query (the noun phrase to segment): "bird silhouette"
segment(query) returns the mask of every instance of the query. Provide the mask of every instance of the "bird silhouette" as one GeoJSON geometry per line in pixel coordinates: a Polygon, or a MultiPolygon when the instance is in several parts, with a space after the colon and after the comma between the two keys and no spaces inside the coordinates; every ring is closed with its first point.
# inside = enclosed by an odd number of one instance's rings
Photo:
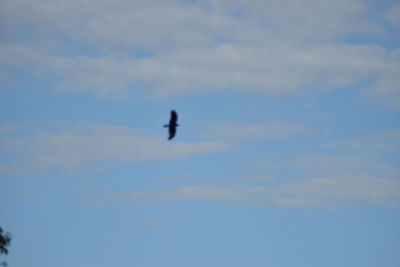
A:
{"type": "Polygon", "coordinates": [[[177,123],[178,117],[177,113],[173,110],[171,110],[171,112],[169,124],[165,125],[164,126],[164,127],[168,127],[169,131],[169,135],[168,140],[170,140],[175,137],[176,131],[176,127],[180,126],[177,123]]]}

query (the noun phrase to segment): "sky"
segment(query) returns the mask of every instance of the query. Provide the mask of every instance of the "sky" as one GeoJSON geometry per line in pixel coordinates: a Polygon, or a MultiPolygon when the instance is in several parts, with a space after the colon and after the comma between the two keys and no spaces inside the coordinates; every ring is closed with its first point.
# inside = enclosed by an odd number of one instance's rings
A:
{"type": "Polygon", "coordinates": [[[7,261],[10,267],[161,267],[395,267],[400,266],[400,64],[400,2],[393,0],[167,0],[0,0],[0,227],[13,235],[9,255],[0,255],[0,261],[7,261]],[[172,108],[179,114],[177,136],[168,142],[167,124],[172,108]]]}

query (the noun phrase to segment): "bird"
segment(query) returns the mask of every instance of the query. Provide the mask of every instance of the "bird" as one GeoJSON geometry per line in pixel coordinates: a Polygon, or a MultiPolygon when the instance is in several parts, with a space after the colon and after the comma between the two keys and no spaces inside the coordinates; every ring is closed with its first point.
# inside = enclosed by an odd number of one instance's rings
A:
{"type": "Polygon", "coordinates": [[[169,140],[173,139],[176,133],[176,127],[180,126],[177,124],[178,116],[175,110],[171,110],[171,112],[169,124],[164,125],[164,127],[168,127],[169,131],[169,135],[168,140],[169,140]]]}

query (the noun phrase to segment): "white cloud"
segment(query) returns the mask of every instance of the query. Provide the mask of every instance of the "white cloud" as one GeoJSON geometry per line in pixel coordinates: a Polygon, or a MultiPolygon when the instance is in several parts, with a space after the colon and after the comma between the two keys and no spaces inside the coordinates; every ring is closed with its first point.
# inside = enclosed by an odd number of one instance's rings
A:
{"type": "Polygon", "coordinates": [[[317,205],[332,205],[332,204],[355,201],[371,204],[375,204],[400,206],[400,182],[396,180],[387,179],[380,177],[352,175],[353,176],[342,176],[331,178],[327,178],[313,179],[301,182],[280,186],[275,194],[279,196],[275,200],[277,205],[290,206],[294,206],[306,204],[317,205]]]}
{"type": "Polygon", "coordinates": [[[388,56],[386,62],[382,68],[381,74],[377,79],[375,84],[367,93],[371,98],[378,102],[383,103],[394,109],[399,109],[400,105],[400,86],[399,88],[400,80],[400,49],[394,49],[388,56]]]}
{"type": "Polygon", "coordinates": [[[302,177],[307,179],[315,177],[363,176],[367,176],[380,177],[390,179],[398,179],[400,176],[399,157],[400,145],[400,131],[396,130],[384,131],[367,134],[350,136],[334,142],[328,139],[328,143],[316,143],[314,148],[305,152],[303,155],[288,153],[282,155],[278,154],[267,154],[265,159],[260,159],[252,163],[252,165],[265,171],[286,174],[283,176],[287,178],[298,179],[302,177]],[[296,173],[295,177],[287,177],[287,173],[296,173]]]}
{"type": "Polygon", "coordinates": [[[328,207],[353,203],[360,203],[377,205],[400,206],[400,181],[370,176],[354,176],[341,176],[337,177],[312,179],[303,181],[273,186],[241,187],[196,186],[184,187],[179,187],[171,190],[149,191],[137,191],[113,195],[112,198],[123,199],[134,201],[147,200],[155,201],[176,200],[217,201],[273,206],[297,208],[324,207],[328,207]]]}
{"type": "Polygon", "coordinates": [[[400,68],[400,61],[392,54],[377,46],[364,46],[332,45],[309,48],[301,48],[284,46],[276,47],[248,47],[230,44],[220,44],[210,48],[196,48],[177,51],[166,51],[148,59],[126,58],[113,56],[103,57],[90,57],[86,56],[68,57],[48,54],[40,48],[18,45],[2,44],[1,49],[0,62],[3,66],[26,67],[35,68],[35,72],[46,80],[53,80],[54,74],[60,81],[55,88],[66,91],[88,91],[100,97],[125,97],[133,86],[137,86],[155,95],[164,95],[229,88],[245,93],[260,93],[272,95],[290,95],[309,94],[363,82],[373,76],[377,77],[375,85],[369,93],[378,97],[384,102],[395,107],[399,96],[396,70],[400,68]]]}
{"type": "Polygon", "coordinates": [[[23,0],[3,1],[2,12],[3,21],[14,28],[30,29],[29,25],[34,25],[38,33],[57,33],[76,41],[110,49],[123,48],[127,49],[131,48],[144,47],[148,49],[162,49],[166,46],[177,47],[205,45],[214,41],[216,35],[227,30],[231,32],[237,24],[232,18],[223,14],[215,14],[199,6],[174,0],[166,1],[162,0],[150,1],[137,0],[95,1],[60,0],[56,1],[40,0],[34,2],[23,0]]]}
{"type": "Polygon", "coordinates": [[[229,11],[233,13],[238,12],[243,18],[252,20],[273,32],[275,37],[282,37],[293,42],[311,42],[336,39],[355,32],[364,33],[371,33],[377,31],[378,26],[368,20],[368,7],[365,1],[342,0],[326,2],[327,1],[309,0],[302,1],[292,0],[281,1],[277,0],[264,1],[262,0],[254,0],[245,2],[238,0],[217,1],[209,1],[216,5],[223,12],[229,11]]]}
{"type": "Polygon", "coordinates": [[[388,155],[400,153],[400,130],[391,130],[389,131],[384,131],[375,133],[360,135],[352,136],[332,143],[328,145],[328,147],[341,149],[341,150],[345,149],[350,152],[358,154],[367,155],[379,155],[384,154],[388,155]]]}
{"type": "Polygon", "coordinates": [[[209,123],[207,128],[209,129],[204,132],[203,135],[209,138],[220,140],[246,140],[269,139],[285,139],[301,135],[309,131],[309,130],[303,127],[295,125],[290,124],[276,123],[258,123],[246,124],[235,122],[230,122],[221,122],[209,123]]]}
{"type": "Polygon", "coordinates": [[[400,26],[400,4],[398,4],[394,6],[387,11],[384,17],[386,20],[398,26],[400,26]]]}
{"type": "Polygon", "coordinates": [[[54,1],[44,0],[38,0],[34,2],[26,0],[7,0],[2,2],[2,14],[3,22],[18,28],[35,29],[41,34],[58,33],[76,40],[110,45],[158,47],[168,45],[176,46],[203,45],[214,41],[218,37],[224,36],[231,39],[251,43],[255,38],[247,39],[253,27],[276,38],[282,38],[296,42],[306,40],[310,41],[330,39],[335,39],[354,32],[367,32],[375,30],[375,25],[368,20],[367,11],[367,4],[361,1],[349,0],[341,0],[330,2],[323,2],[315,0],[298,1],[294,0],[278,1],[279,0],[267,1],[254,0],[245,2],[234,0],[193,1],[193,2],[174,0],[167,1],[163,0],[150,1],[136,0],[95,1],[61,0],[54,1]]]}
{"type": "Polygon", "coordinates": [[[265,182],[270,182],[275,180],[276,178],[270,175],[268,175],[260,173],[255,173],[251,174],[243,174],[238,176],[235,180],[241,182],[256,182],[260,183],[265,182]]]}
{"type": "Polygon", "coordinates": [[[383,161],[366,157],[366,155],[344,155],[322,154],[317,155],[307,156],[298,158],[293,162],[295,167],[300,170],[308,177],[325,177],[349,175],[370,175],[376,177],[392,178],[394,179],[399,177],[400,173],[400,168],[398,167],[383,161]]]}
{"type": "Polygon", "coordinates": [[[25,0],[7,0],[2,2],[0,17],[11,43],[3,43],[0,48],[0,64],[6,67],[30,67],[53,86],[55,76],[59,81],[55,87],[67,91],[88,91],[99,97],[116,97],[123,98],[129,95],[133,88],[139,88],[155,95],[168,95],[176,93],[188,93],[230,88],[242,93],[259,93],[282,96],[305,95],[365,82],[374,77],[375,81],[369,92],[374,98],[391,107],[398,108],[400,95],[397,85],[400,61],[396,53],[375,45],[343,45],[339,41],[352,34],[375,34],[380,28],[368,18],[368,2],[351,0],[325,2],[310,0],[300,2],[295,0],[277,1],[197,1],[191,2],[174,0],[168,1],[118,0],[114,1],[40,0],[34,2],[25,0]],[[62,44],[62,48],[53,45],[42,45],[49,39],[62,44]],[[135,57],[143,50],[151,51],[148,58],[135,57]],[[97,56],[90,56],[94,51],[97,56]]]}
{"type": "Polygon", "coordinates": [[[114,126],[87,126],[71,127],[60,131],[60,126],[54,133],[54,129],[46,133],[45,130],[40,130],[36,133],[23,137],[13,138],[3,137],[0,143],[2,150],[9,155],[14,155],[18,158],[0,166],[0,173],[20,173],[59,170],[76,170],[89,167],[94,167],[103,162],[138,162],[152,160],[165,160],[212,153],[220,153],[232,149],[232,145],[221,142],[169,142],[162,138],[155,136],[150,133],[140,129],[114,126]]]}

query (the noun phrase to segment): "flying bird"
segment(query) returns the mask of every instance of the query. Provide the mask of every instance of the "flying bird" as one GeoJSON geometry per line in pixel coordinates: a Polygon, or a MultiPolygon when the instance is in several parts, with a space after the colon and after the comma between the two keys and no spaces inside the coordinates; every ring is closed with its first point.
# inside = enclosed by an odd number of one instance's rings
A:
{"type": "Polygon", "coordinates": [[[176,132],[176,127],[179,126],[177,123],[178,116],[176,112],[173,110],[172,109],[169,124],[163,126],[165,127],[168,127],[169,131],[169,135],[168,140],[170,140],[175,136],[176,132]]]}

